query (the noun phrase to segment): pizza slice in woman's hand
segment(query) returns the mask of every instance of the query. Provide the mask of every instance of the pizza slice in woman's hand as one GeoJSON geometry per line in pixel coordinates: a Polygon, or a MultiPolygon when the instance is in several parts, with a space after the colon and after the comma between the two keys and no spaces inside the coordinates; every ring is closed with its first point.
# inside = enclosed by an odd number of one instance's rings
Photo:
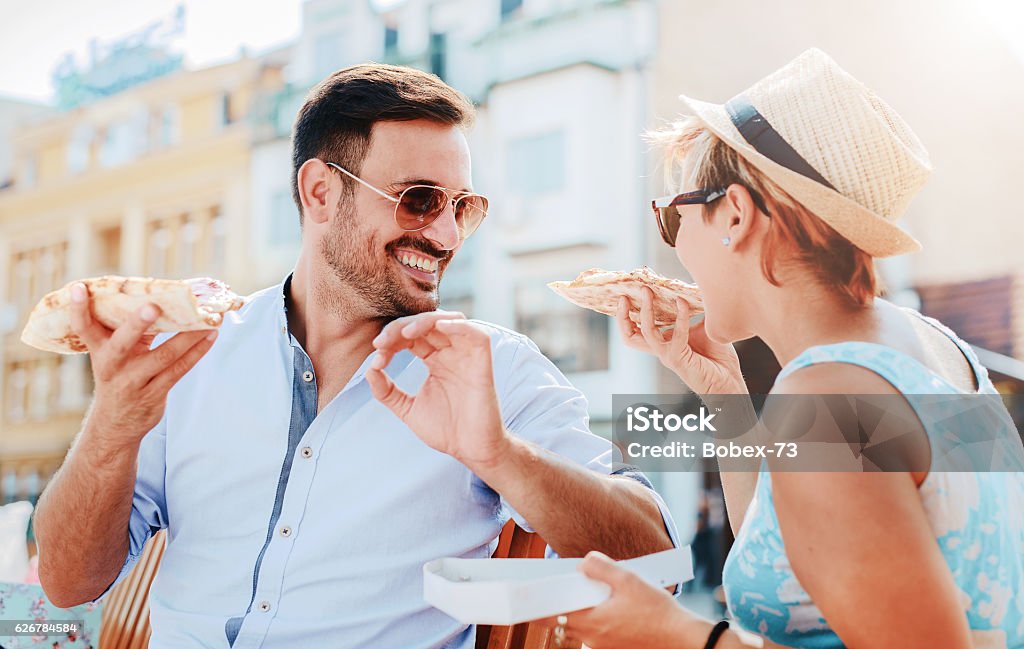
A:
{"type": "Polygon", "coordinates": [[[629,317],[638,324],[640,320],[641,289],[645,286],[650,287],[654,294],[655,326],[672,326],[676,320],[676,298],[682,298],[690,305],[691,315],[703,312],[703,305],[700,289],[694,284],[662,276],[645,266],[631,272],[590,269],[583,272],[573,281],[558,281],[547,284],[553,291],[576,305],[615,317],[621,296],[629,297],[630,305],[629,317]]]}

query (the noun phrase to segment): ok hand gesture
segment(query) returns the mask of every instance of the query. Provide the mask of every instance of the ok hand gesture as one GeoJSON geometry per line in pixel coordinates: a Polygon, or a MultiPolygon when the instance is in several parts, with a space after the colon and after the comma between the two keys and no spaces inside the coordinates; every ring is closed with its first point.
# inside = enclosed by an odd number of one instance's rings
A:
{"type": "Polygon", "coordinates": [[[462,313],[434,311],[401,318],[389,323],[374,341],[378,353],[366,375],[372,393],[428,445],[457,459],[468,467],[487,467],[499,462],[509,438],[504,428],[495,391],[489,332],[482,325],[468,321],[462,313]],[[384,369],[394,354],[406,348],[423,360],[430,374],[416,395],[410,395],[395,385],[384,369]]]}

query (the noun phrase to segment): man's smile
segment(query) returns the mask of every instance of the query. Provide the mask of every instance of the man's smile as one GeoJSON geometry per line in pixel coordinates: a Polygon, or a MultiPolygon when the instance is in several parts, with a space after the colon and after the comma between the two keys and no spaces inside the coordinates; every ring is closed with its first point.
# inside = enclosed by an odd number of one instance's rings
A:
{"type": "Polygon", "coordinates": [[[423,282],[436,283],[438,277],[437,273],[440,260],[424,253],[407,248],[398,248],[392,254],[394,258],[403,269],[416,280],[423,282]]]}

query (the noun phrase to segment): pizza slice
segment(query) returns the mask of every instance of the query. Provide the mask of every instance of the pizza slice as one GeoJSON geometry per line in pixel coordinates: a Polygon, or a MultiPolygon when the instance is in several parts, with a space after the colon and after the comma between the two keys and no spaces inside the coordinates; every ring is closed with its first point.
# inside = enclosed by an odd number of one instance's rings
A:
{"type": "Polygon", "coordinates": [[[681,297],[689,304],[692,314],[704,312],[700,290],[696,285],[662,276],[645,266],[631,272],[590,269],[583,272],[573,281],[558,281],[547,284],[553,291],[576,305],[614,317],[617,311],[619,298],[624,295],[629,298],[631,307],[629,316],[635,323],[640,321],[641,288],[648,285],[654,293],[654,313],[656,326],[666,326],[674,324],[676,319],[675,297],[681,297]]]}
{"type": "Polygon", "coordinates": [[[224,313],[243,307],[244,299],[232,292],[226,283],[210,278],[199,278],[180,280],[109,276],[74,281],[44,296],[31,312],[21,336],[22,342],[42,350],[60,353],[79,353],[87,351],[86,346],[73,331],[71,325],[71,286],[79,281],[87,285],[91,299],[93,317],[107,328],[115,329],[133,315],[145,304],[152,303],[161,308],[161,315],[146,333],[178,332],[218,328],[223,321],[224,313]]]}

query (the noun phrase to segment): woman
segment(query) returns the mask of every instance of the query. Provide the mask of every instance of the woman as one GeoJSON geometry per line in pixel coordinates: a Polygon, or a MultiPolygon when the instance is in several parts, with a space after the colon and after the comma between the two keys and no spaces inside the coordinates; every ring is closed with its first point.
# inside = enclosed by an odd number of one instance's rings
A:
{"type": "MultiPolygon", "coordinates": [[[[916,251],[920,244],[893,224],[929,174],[926,150],[898,115],[820,51],[810,50],[723,106],[682,98],[694,116],[655,137],[666,148],[678,195],[655,201],[659,229],[704,292],[706,316],[691,328],[686,304],[680,301],[677,325],[667,332],[654,326],[650,291],[642,299],[640,325],[633,325],[623,299],[617,321],[627,345],[653,354],[703,398],[747,392],[731,342],[757,336],[767,343],[783,368],[771,394],[894,395],[916,411],[921,434],[916,443],[932,463],[902,471],[812,473],[771,471],[772,461],[755,473],[722,473],[731,523],[738,536],[722,574],[734,628],[711,624],[680,607],[666,592],[650,587],[598,554],[589,555],[580,569],[613,587],[610,599],[594,609],[559,618],[556,636],[583,640],[589,647],[728,649],[747,646],[873,649],[1024,647],[1024,483],[1021,473],[935,472],[937,443],[950,432],[932,418],[921,417],[916,395],[996,393],[969,346],[940,324],[877,298],[873,258],[916,251]]],[[[1018,448],[1021,442],[1001,404],[998,411],[968,415],[967,428],[995,427],[1018,448]]]]}

